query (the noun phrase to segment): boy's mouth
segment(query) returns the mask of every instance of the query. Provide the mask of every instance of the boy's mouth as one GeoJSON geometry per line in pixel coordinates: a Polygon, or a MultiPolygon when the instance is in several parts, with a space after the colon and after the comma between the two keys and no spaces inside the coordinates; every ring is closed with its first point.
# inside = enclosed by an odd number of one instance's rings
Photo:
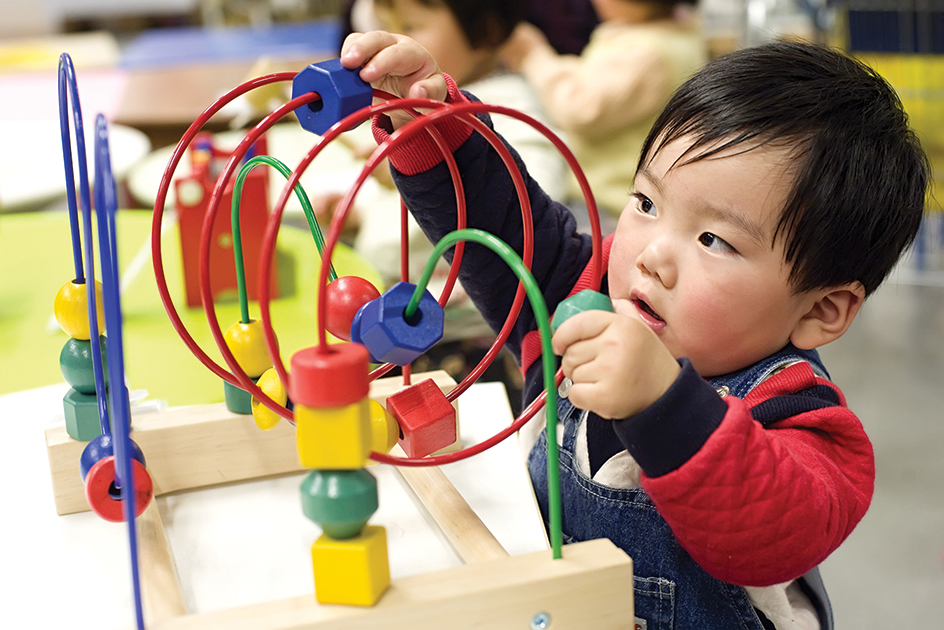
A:
{"type": "Polygon", "coordinates": [[[660,328],[665,325],[665,321],[643,300],[635,297],[632,301],[637,310],[644,321],[653,328],[660,328]]]}

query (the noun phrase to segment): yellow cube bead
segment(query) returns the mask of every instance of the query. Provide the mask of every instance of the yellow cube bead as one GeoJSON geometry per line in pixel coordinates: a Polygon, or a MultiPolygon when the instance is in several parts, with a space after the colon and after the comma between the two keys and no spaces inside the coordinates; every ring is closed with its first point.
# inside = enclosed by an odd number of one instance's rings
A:
{"type": "Polygon", "coordinates": [[[312,558],[316,600],[323,604],[335,604],[369,606],[374,605],[386,589],[390,582],[389,563],[385,527],[368,524],[358,536],[339,541],[323,535],[312,545],[312,558]]]}
{"type": "Polygon", "coordinates": [[[344,470],[364,468],[371,449],[371,431],[368,399],[364,398],[358,402],[340,407],[326,408],[315,408],[297,405],[294,410],[296,426],[296,442],[300,465],[306,468],[344,470]]]}

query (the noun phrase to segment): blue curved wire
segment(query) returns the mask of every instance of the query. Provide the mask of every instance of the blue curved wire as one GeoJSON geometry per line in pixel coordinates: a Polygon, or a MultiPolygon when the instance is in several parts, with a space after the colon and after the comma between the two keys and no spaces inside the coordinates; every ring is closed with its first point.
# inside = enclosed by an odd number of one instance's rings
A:
{"type": "Polygon", "coordinates": [[[94,377],[101,429],[104,434],[110,433],[104,374],[99,337],[95,286],[94,255],[91,214],[91,205],[84,129],[77,83],[71,58],[66,52],[60,56],[59,71],[59,103],[63,156],[65,166],[67,195],[69,200],[70,223],[72,227],[73,253],[76,267],[76,284],[85,284],[86,288],[94,377]],[[71,96],[71,109],[75,130],[77,154],[79,165],[80,198],[82,213],[82,227],[85,239],[85,264],[83,273],[81,250],[77,220],[77,214],[68,109],[69,96],[71,96]]]}
{"type": "MultiPolygon", "coordinates": [[[[72,235],[73,259],[75,271],[75,283],[80,284],[85,282],[82,261],[81,243],[79,232],[77,206],[73,165],[71,147],[71,135],[69,123],[68,100],[67,86],[71,83],[74,87],[75,83],[74,70],[71,59],[67,53],[63,53],[60,57],[59,63],[58,86],[60,127],[70,223],[72,235]]],[[[76,119],[77,143],[84,157],[84,132],[82,128],[82,120],[77,95],[77,89],[73,89],[73,95],[74,111],[78,112],[76,119]]],[[[86,173],[83,191],[86,200],[88,190],[86,173]]]]}
{"type": "Polygon", "coordinates": [[[95,136],[95,200],[99,238],[99,248],[102,271],[103,303],[106,327],[109,332],[107,351],[110,387],[109,391],[114,450],[116,461],[116,485],[120,490],[124,517],[128,530],[136,620],[139,630],[144,629],[143,610],[140,586],[135,519],[135,499],[131,457],[130,422],[130,404],[124,377],[122,320],[117,255],[116,229],[117,195],[110,162],[107,125],[103,114],[97,114],[95,136]]]}

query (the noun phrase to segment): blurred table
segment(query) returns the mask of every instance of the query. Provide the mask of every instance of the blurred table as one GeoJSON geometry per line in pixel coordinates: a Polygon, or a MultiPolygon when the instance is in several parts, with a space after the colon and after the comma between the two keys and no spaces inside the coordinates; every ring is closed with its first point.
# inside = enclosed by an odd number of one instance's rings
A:
{"type": "MultiPolygon", "coordinates": [[[[65,196],[66,187],[62,158],[58,87],[58,66],[61,53],[69,53],[74,66],[80,97],[90,174],[92,174],[94,126],[97,114],[102,113],[110,124],[110,143],[113,172],[119,182],[131,166],[151,151],[151,144],[146,135],[139,130],[122,125],[111,124],[125,88],[125,73],[115,68],[121,53],[114,36],[102,31],[31,39],[17,39],[0,42],[0,135],[4,140],[4,150],[0,156],[0,213],[35,209],[65,196]]],[[[73,126],[72,145],[75,154],[75,130],[73,126]]]]}
{"type": "MultiPolygon", "coordinates": [[[[0,383],[0,394],[63,382],[59,367],[59,354],[68,337],[58,327],[52,315],[53,300],[61,285],[74,278],[68,217],[64,211],[0,215],[0,363],[3,373],[0,383]]],[[[150,252],[151,211],[121,210],[117,217],[118,261],[125,288],[122,295],[126,372],[131,390],[146,389],[152,399],[164,400],[173,405],[223,402],[223,383],[194,357],[173,328],[157,292],[150,252]]],[[[271,316],[286,362],[293,352],[316,342],[315,312],[320,258],[309,232],[284,226],[276,243],[281,297],[271,302],[271,316]]],[[[165,214],[162,254],[168,288],[183,322],[198,344],[220,365],[225,365],[211,334],[203,308],[185,307],[179,240],[175,225],[165,214]]],[[[380,285],[376,271],[345,246],[336,248],[334,262],[337,272],[360,275],[380,285]]],[[[224,331],[240,317],[236,300],[217,304],[218,321],[224,331]]],[[[258,317],[258,306],[253,302],[250,313],[258,317]]]]}
{"type": "MultiPolygon", "coordinates": [[[[220,96],[250,78],[257,61],[266,60],[267,72],[286,71],[299,72],[309,64],[336,56],[339,48],[340,24],[332,19],[298,24],[276,24],[266,29],[248,27],[219,29],[197,28],[158,29],[144,33],[125,48],[120,66],[127,74],[127,85],[123,99],[116,113],[116,122],[140,129],[146,133],[156,147],[175,144],[186,128],[220,96]]],[[[207,130],[218,131],[227,128],[230,116],[222,111],[209,122],[207,130]]]]}
{"type": "MultiPolygon", "coordinates": [[[[62,155],[62,144],[58,118],[45,120],[16,120],[0,119],[0,135],[4,140],[7,150],[0,152],[0,213],[33,209],[67,194],[62,155]]],[[[143,132],[123,125],[111,124],[109,128],[109,145],[113,175],[120,183],[134,165],[150,153],[151,143],[143,132]]],[[[94,177],[94,111],[83,109],[86,149],[90,183],[94,177]]],[[[72,141],[73,162],[78,186],[78,163],[74,131],[72,141]]]]}
{"type": "MultiPolygon", "coordinates": [[[[144,32],[120,51],[112,35],[97,33],[8,42],[0,47],[0,131],[5,150],[0,158],[0,211],[31,209],[65,193],[58,111],[58,60],[60,53],[69,53],[74,63],[89,152],[96,115],[101,112],[110,123],[113,167],[118,180],[152,148],[175,144],[189,125],[220,96],[251,77],[263,59],[266,73],[280,71],[298,72],[311,63],[337,55],[340,26],[336,20],[323,20],[293,24],[277,24],[265,29],[247,27],[218,29],[192,28],[156,29],[144,32]]],[[[226,129],[234,114],[232,107],[212,118],[206,129],[218,131],[226,129]]]]}

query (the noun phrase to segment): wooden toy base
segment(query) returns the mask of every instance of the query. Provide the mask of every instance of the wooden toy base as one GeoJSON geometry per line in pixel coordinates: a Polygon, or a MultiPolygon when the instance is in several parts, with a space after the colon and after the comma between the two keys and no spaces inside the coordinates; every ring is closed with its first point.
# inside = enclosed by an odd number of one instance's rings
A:
{"type": "MultiPolygon", "coordinates": [[[[318,605],[314,595],[209,613],[187,614],[160,516],[154,501],[137,521],[142,590],[149,627],[159,630],[242,630],[327,630],[449,628],[527,628],[536,614],[549,615],[550,628],[624,628],[633,619],[632,564],[628,556],[605,539],[565,546],[562,559],[553,560],[550,551],[510,557],[438,467],[398,469],[466,564],[448,570],[395,579],[376,605],[369,608],[318,605]]],[[[302,471],[296,452],[294,427],[285,421],[269,431],[259,431],[251,416],[232,414],[220,403],[134,417],[132,437],[144,451],[155,495],[302,471]]],[[[61,515],[89,510],[77,464],[85,444],[71,439],[62,426],[46,430],[47,451],[57,512],[61,515]]],[[[400,377],[372,382],[370,396],[380,402],[403,387],[400,377]]],[[[446,391],[456,384],[444,371],[414,375],[413,382],[430,377],[446,391]]],[[[403,455],[397,446],[393,454],[403,455]]]]}
{"type": "MultiPolygon", "coordinates": [[[[227,410],[224,403],[178,408],[158,413],[149,413],[133,417],[131,437],[141,448],[146,457],[146,466],[154,485],[154,495],[158,496],[169,493],[304,471],[298,461],[294,427],[284,420],[268,432],[259,430],[251,415],[236,414],[227,410]]],[[[46,429],[46,443],[57,514],[62,515],[89,510],[78,466],[79,459],[86,443],[75,440],[68,435],[64,425],[46,429]]],[[[387,396],[402,388],[402,377],[375,380],[371,385],[370,397],[383,403],[387,396]]],[[[444,370],[413,376],[413,383],[429,377],[447,391],[455,386],[455,382],[444,370]]],[[[458,439],[456,444],[443,450],[456,450],[458,439]]]]}
{"type": "Polygon", "coordinates": [[[551,621],[547,627],[556,630],[626,628],[633,620],[632,585],[632,564],[627,555],[605,539],[565,546],[563,559],[553,560],[549,551],[488,561],[395,580],[373,608],[317,605],[313,597],[301,597],[254,606],[175,618],[154,626],[155,630],[376,630],[402,630],[464,628],[523,630],[537,613],[546,613],[551,621]]]}

